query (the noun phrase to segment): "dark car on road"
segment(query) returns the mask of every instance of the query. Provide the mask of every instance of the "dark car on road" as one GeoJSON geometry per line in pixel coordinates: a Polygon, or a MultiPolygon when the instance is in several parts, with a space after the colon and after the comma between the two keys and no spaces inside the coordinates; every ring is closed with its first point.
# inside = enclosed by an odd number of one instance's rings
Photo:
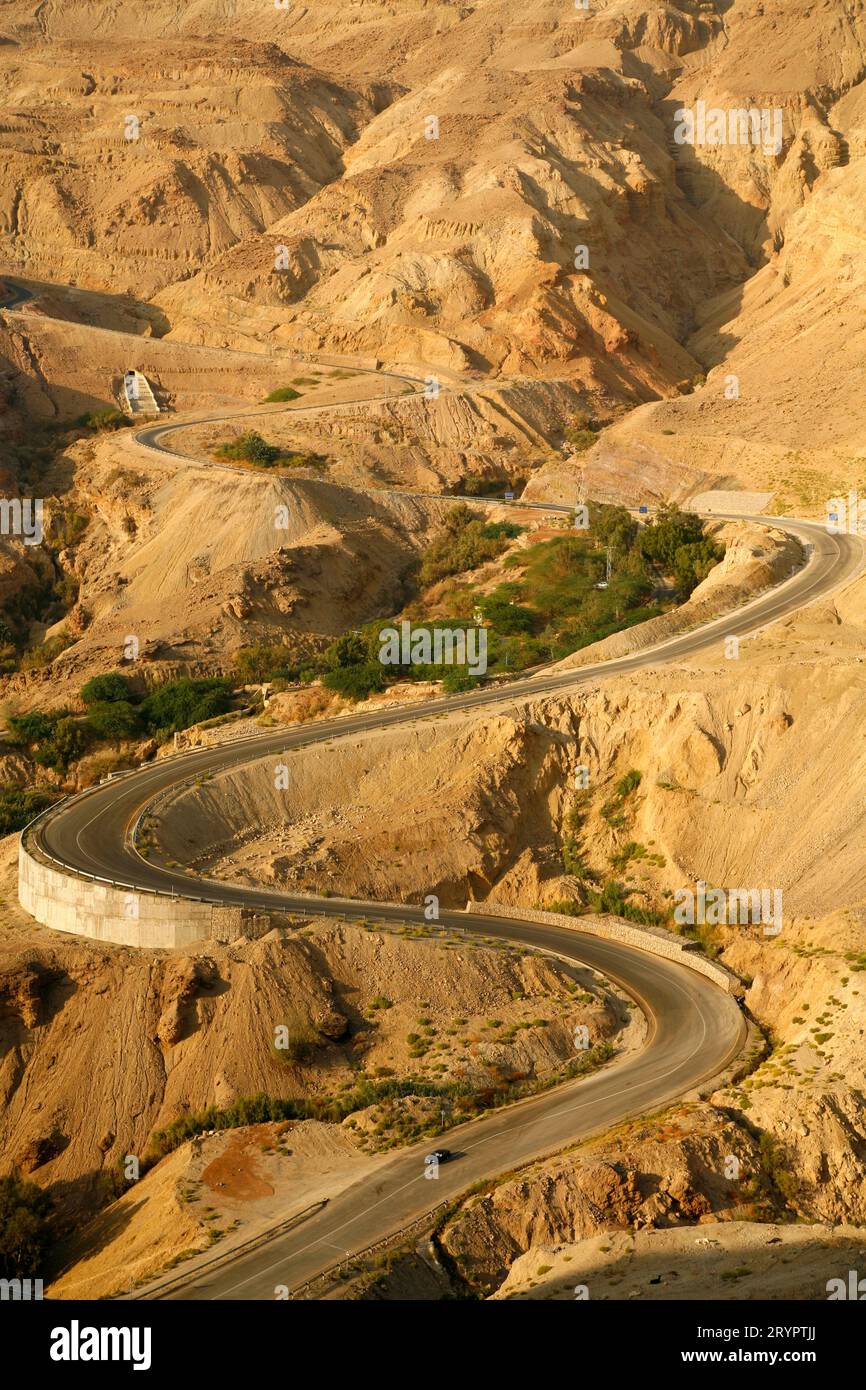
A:
{"type": "Polygon", "coordinates": [[[433,1151],[425,1156],[424,1160],[425,1164],[430,1164],[434,1162],[441,1163],[446,1162],[453,1157],[452,1151],[448,1149],[442,1148],[433,1151]]]}

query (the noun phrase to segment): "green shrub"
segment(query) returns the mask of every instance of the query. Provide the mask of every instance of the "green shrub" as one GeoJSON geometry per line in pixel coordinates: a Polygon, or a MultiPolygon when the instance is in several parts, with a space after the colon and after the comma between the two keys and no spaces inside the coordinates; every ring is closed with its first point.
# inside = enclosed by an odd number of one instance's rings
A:
{"type": "Polygon", "coordinates": [[[616,786],[616,793],[620,798],[624,798],[629,795],[640,785],[642,779],[642,775],[639,770],[631,769],[619,780],[616,786]]]}
{"type": "Polygon", "coordinates": [[[484,525],[481,532],[483,539],[497,540],[502,539],[514,539],[523,532],[524,528],[514,523],[505,521],[491,522],[484,525]]]}
{"type": "Polygon", "coordinates": [[[42,767],[52,767],[58,771],[65,771],[70,763],[81,757],[92,737],[92,731],[84,721],[76,719],[66,709],[56,709],[47,714],[39,710],[33,710],[28,714],[17,714],[9,721],[11,737],[10,742],[32,749],[31,758],[42,767]]]}
{"type": "Polygon", "coordinates": [[[27,1182],[15,1175],[0,1178],[0,1272],[3,1278],[39,1277],[43,1271],[43,1260],[51,1240],[51,1199],[35,1184],[27,1182]]]}
{"type": "Polygon", "coordinates": [[[576,412],[565,432],[565,438],[578,452],[582,452],[593,446],[597,442],[599,425],[585,412],[576,412]]]}
{"type": "Polygon", "coordinates": [[[696,586],[705,579],[718,562],[723,558],[724,549],[708,538],[700,541],[679,546],[674,553],[673,571],[679,593],[687,598],[696,586]]]}
{"type": "Polygon", "coordinates": [[[573,899],[561,899],[547,902],[544,906],[544,910],[574,917],[579,917],[585,914],[585,908],[583,904],[577,900],[573,899]]]}
{"type": "Polygon", "coordinates": [[[58,771],[65,772],[71,763],[78,760],[86,750],[92,738],[92,732],[86,723],[71,716],[65,715],[54,723],[50,737],[40,742],[32,755],[35,762],[42,766],[46,766],[58,771]]]}
{"type": "Polygon", "coordinates": [[[538,615],[530,608],[500,597],[495,593],[489,597],[479,600],[479,605],[487,621],[495,630],[498,635],[515,635],[521,633],[532,633],[536,628],[538,615]]]}
{"type": "Polygon", "coordinates": [[[115,408],[98,411],[92,411],[86,412],[78,417],[72,422],[75,427],[98,432],[109,430],[115,430],[128,426],[130,422],[126,416],[115,408]]]}
{"type": "Polygon", "coordinates": [[[1,785],[0,790],[0,835],[6,835],[20,830],[50,803],[51,798],[43,793],[10,785],[1,785]]]}
{"type": "Polygon", "coordinates": [[[152,733],[164,736],[187,728],[194,724],[227,712],[231,705],[231,684],[222,678],[196,679],[185,677],[161,686],[150,694],[140,705],[141,717],[147,729],[152,733]]]}
{"type": "Polygon", "coordinates": [[[310,1060],[314,1054],[318,1039],[310,1031],[299,1029],[288,1032],[285,1045],[278,1048],[274,1046],[274,1055],[285,1064],[299,1064],[310,1060]]]}
{"type": "Polygon", "coordinates": [[[290,401],[298,398],[303,394],[286,385],[286,387],[278,388],[267,395],[265,399],[266,403],[290,401]]]}
{"type": "Polygon", "coordinates": [[[247,431],[236,439],[219,446],[215,452],[217,457],[235,461],[243,461],[267,467],[272,466],[280,455],[280,450],[275,446],[268,444],[261,435],[254,431],[247,431]]]}
{"type": "Polygon", "coordinates": [[[369,662],[373,654],[363,635],[358,632],[350,631],[343,634],[328,647],[324,654],[324,661],[330,671],[359,665],[369,662]]]}
{"type": "Polygon", "coordinates": [[[50,714],[34,710],[23,715],[10,717],[8,723],[11,743],[29,747],[50,738],[57,720],[69,711],[56,711],[50,714]]]}
{"type": "Polygon", "coordinates": [[[325,675],[322,682],[324,686],[355,702],[366,699],[371,693],[383,691],[386,685],[384,670],[380,662],[366,662],[362,664],[347,666],[339,666],[325,675]]]}
{"type": "Polygon", "coordinates": [[[455,666],[447,669],[442,678],[442,688],[444,693],[453,694],[466,692],[479,687],[479,679],[470,674],[467,667],[455,666]]]}
{"type": "Polygon", "coordinates": [[[484,535],[489,528],[465,503],[460,503],[447,514],[443,531],[425,552],[420,567],[420,582],[426,586],[452,575],[472,569],[502,553],[507,544],[507,532],[484,535]]]}
{"type": "Polygon", "coordinates": [[[618,881],[606,881],[599,892],[590,891],[588,897],[588,906],[591,911],[598,913],[616,915],[642,925],[664,925],[668,919],[665,914],[650,907],[639,907],[629,901],[635,890],[629,889],[618,881]]]}
{"type": "Polygon", "coordinates": [[[82,688],[80,694],[85,704],[90,705],[98,703],[122,701],[129,701],[131,692],[128,682],[122,675],[116,672],[113,672],[91,678],[82,688]]]}
{"type": "Polygon", "coordinates": [[[134,737],[141,729],[139,712],[132,704],[125,700],[110,700],[92,704],[87,714],[87,723],[98,738],[116,741],[134,737]]]}
{"type": "Polygon", "coordinates": [[[644,528],[640,538],[642,553],[664,572],[669,574],[674,572],[677,551],[680,547],[693,545],[704,541],[703,524],[700,517],[693,513],[681,511],[676,504],[665,504],[658,511],[652,523],[644,528]]]}
{"type": "Polygon", "coordinates": [[[240,684],[254,684],[281,678],[287,680],[296,679],[297,669],[290,664],[288,652],[285,647],[263,643],[258,643],[240,648],[235,656],[235,667],[240,684]]]}

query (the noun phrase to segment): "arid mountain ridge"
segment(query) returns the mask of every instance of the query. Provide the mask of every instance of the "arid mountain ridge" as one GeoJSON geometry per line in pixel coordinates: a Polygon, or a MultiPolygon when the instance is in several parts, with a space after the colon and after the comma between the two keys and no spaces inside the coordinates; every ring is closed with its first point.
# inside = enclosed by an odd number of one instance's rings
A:
{"type": "Polygon", "coordinates": [[[12,117],[3,135],[9,200],[0,247],[9,266],[158,300],[175,336],[221,343],[272,342],[274,330],[299,347],[375,353],[392,362],[412,359],[454,368],[570,375],[631,400],[666,394],[700,374],[712,350],[690,337],[719,295],[730,313],[743,281],[784,243],[788,221],[828,179],[851,180],[862,135],[863,34],[855,5],[846,17],[827,4],[797,22],[787,4],[682,7],[611,3],[563,16],[561,5],[361,6],[321,18],[250,3],[197,6],[193,15],[162,5],[137,18],[117,7],[41,6],[37,39],[24,7],[11,6],[2,58],[12,117]],[[725,107],[755,103],[782,110],[785,147],[777,158],[741,145],[693,148],[673,145],[674,110],[698,100],[725,107]],[[575,249],[588,247],[589,269],[575,271],[575,249]],[[86,59],[75,36],[92,23],[86,59]],[[139,122],[137,139],[124,139],[128,116],[139,122]],[[429,116],[436,117],[438,139],[424,138],[429,116]],[[275,269],[276,247],[284,247],[288,268],[275,269]],[[777,55],[762,69],[755,53],[777,55]]]}
{"type": "MultiPolygon", "coordinates": [[[[18,313],[0,312],[0,451],[32,426],[112,404],[123,369],[140,365],[180,416],[240,413],[225,432],[248,428],[266,393],[339,358],[437,376],[448,389],[432,401],[373,376],[301,386],[322,415],[255,417],[271,440],[326,455],[323,471],[288,478],[220,473],[207,464],[222,422],[174,437],[190,461],[147,458],[124,433],[71,444],[45,482],[54,508],[79,508],[88,524],[62,555],[81,595],[63,621],[75,640],[51,667],[10,677],[4,695],[23,706],[65,704],[93,671],[113,668],[125,632],[141,632],[153,676],[213,669],[242,642],[285,635],[301,648],[400,605],[403,575],[441,521],[446,503],[373,490],[449,491],[466,475],[526,470],[536,500],[698,498],[718,489],[759,499],[743,509],[822,516],[827,497],[864,483],[862,202],[866,177],[866,15],[860,3],[595,3],[586,14],[557,3],[362,3],[285,11],[257,0],[131,6],[11,0],[1,15],[0,272],[35,290],[18,313]],[[780,109],[783,150],[675,145],[675,110],[697,105],[780,109]],[[571,452],[563,431],[580,408],[606,427],[586,454],[571,452]],[[288,532],[272,535],[274,502],[289,506],[288,532]]],[[[695,1223],[736,1223],[730,1254],[756,1209],[713,1177],[723,1134],[757,1180],[769,1165],[752,1131],[764,1133],[800,1186],[773,1194],[779,1219],[863,1223],[860,972],[866,959],[859,763],[864,581],[749,642],[737,663],[718,653],[455,729],[447,721],[328,757],[308,752],[297,819],[276,824],[268,768],[193,791],[168,817],[174,851],[223,876],[416,899],[433,884],[456,903],[470,891],[527,906],[580,891],[561,861],[577,747],[593,769],[592,868],[620,875],[639,903],[696,880],[782,884],[786,907],[781,940],[732,930],[717,943],[772,1044],[765,1067],[684,1120],[614,1137],[597,1152],[545,1162],[457,1213],[447,1240],[482,1276],[478,1288],[543,1297],[606,1231],[660,1225],[694,1258],[695,1223]],[[633,767],[644,779],[617,834],[603,814],[604,798],[633,767]],[[418,822],[397,841],[388,818],[409,768],[418,822]],[[207,845],[188,843],[189,806],[212,833],[207,845]],[[267,832],[249,841],[250,807],[267,832]]],[[[312,944],[279,935],[183,962],[58,940],[15,909],[12,845],[5,846],[3,1073],[6,1149],[70,1207],[89,1202],[97,1175],[186,1107],[228,1103],[257,1087],[298,1091],[261,1040],[250,1055],[249,1003],[282,1018],[291,986],[316,1029],[348,977],[360,1010],[391,990],[425,1010],[427,945],[316,927],[312,944]],[[111,1037],[137,1038],[147,1066],[132,1078],[111,1037]],[[82,1126],[76,1098],[98,1055],[93,1116],[82,1126]],[[53,1038],[78,1023],[66,1072],[54,1066],[53,1038]]],[[[127,1245],[107,1243],[107,1265],[168,1229],[163,1254],[205,1237],[178,1196],[191,1173],[219,1158],[223,1139],[181,1152],[147,1179],[150,1205],[127,1245]]],[[[490,1010],[512,1020],[511,976],[479,950],[461,1009],[483,1030],[490,1010]]],[[[774,531],[733,539],[722,581],[792,561],[774,531]]],[[[403,1068],[406,1017],[373,1009],[376,1061],[403,1068]]],[[[319,1179],[336,1160],[355,1175],[354,1138],[329,1131],[310,1140],[319,1179]]],[[[4,592],[27,585],[27,551],[3,540],[4,592]]],[[[322,1060],[349,1073],[355,1049],[324,1031],[322,1060]]],[[[551,1060],[535,1037],[523,1059],[542,1072],[551,1060]]],[[[324,1066],[299,1079],[311,1094],[325,1088],[324,1066]]]]}

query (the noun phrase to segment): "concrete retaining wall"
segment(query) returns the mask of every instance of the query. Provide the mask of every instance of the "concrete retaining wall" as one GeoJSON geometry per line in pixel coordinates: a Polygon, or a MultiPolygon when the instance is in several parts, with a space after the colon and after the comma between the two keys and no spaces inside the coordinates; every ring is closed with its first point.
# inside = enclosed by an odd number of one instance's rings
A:
{"type": "MultiPolygon", "coordinates": [[[[128,946],[171,949],[206,940],[228,942],[241,937],[260,937],[285,917],[236,906],[225,906],[121,888],[68,873],[26,848],[23,834],[19,846],[18,896],[22,907],[42,924],[61,931],[128,946]]],[[[673,960],[709,978],[731,995],[743,988],[738,978],[723,966],[702,955],[691,942],[660,928],[644,928],[618,920],[575,918],[562,914],[495,904],[468,902],[466,910],[469,915],[498,915],[562,927],[613,940],[673,960]]]]}
{"type": "Polygon", "coordinates": [[[228,942],[239,937],[263,936],[274,924],[269,915],[238,907],[196,902],[122,889],[66,873],[27,850],[23,835],[19,847],[19,902],[38,921],[51,928],[117,944],[150,948],[179,948],[207,939],[228,942]]]}
{"type": "Polygon", "coordinates": [[[613,940],[678,962],[687,968],[702,974],[732,995],[743,989],[742,983],[736,975],[725,967],[701,954],[696,944],[662,928],[646,928],[619,920],[605,920],[571,917],[565,914],[500,905],[492,902],[477,903],[469,901],[466,908],[467,913],[497,915],[569,928],[591,935],[613,940]]]}

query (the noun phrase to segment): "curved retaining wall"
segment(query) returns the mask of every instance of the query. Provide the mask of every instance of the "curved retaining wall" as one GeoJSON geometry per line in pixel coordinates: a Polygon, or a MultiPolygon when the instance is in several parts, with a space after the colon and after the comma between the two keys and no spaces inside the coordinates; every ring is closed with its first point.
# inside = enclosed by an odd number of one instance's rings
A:
{"type": "Polygon", "coordinates": [[[565,914],[500,905],[491,902],[477,903],[469,901],[466,912],[504,916],[563,927],[569,927],[586,934],[619,941],[625,944],[678,962],[687,968],[706,976],[728,993],[735,994],[743,990],[742,981],[732,972],[722,965],[701,954],[697,944],[661,928],[644,928],[616,919],[601,921],[597,919],[573,918],[565,914]]]}
{"type": "MultiPolygon", "coordinates": [[[[270,913],[142,891],[93,880],[70,873],[28,850],[24,832],[19,841],[18,895],[21,906],[40,923],[61,931],[128,946],[172,949],[207,940],[229,942],[239,937],[261,937],[276,924],[270,913]]],[[[708,977],[731,995],[742,989],[742,982],[729,970],[699,953],[694,944],[663,929],[643,928],[618,920],[572,918],[562,914],[488,903],[467,902],[467,914],[497,915],[567,927],[666,957],[708,977]]]]}
{"type": "Polygon", "coordinates": [[[42,924],[61,931],[123,945],[150,948],[181,948],[206,939],[228,942],[239,937],[263,936],[274,925],[269,915],[242,908],[130,890],[67,873],[29,851],[22,836],[19,845],[18,897],[22,907],[42,924]]]}

